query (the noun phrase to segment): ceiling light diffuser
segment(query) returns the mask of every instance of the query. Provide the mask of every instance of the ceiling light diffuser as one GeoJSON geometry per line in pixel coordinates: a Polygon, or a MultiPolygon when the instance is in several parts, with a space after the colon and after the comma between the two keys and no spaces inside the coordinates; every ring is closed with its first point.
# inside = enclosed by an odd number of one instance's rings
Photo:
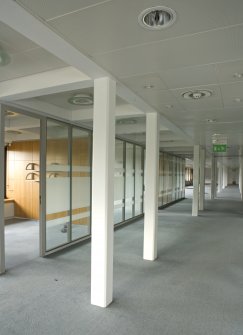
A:
{"type": "Polygon", "coordinates": [[[93,96],[91,94],[87,94],[79,93],[80,94],[76,94],[69,98],[68,101],[70,104],[84,106],[88,106],[93,105],[93,96]]]}
{"type": "Polygon", "coordinates": [[[212,92],[207,90],[197,90],[193,91],[190,91],[182,93],[182,97],[186,99],[198,100],[204,98],[212,96],[212,92]]]}

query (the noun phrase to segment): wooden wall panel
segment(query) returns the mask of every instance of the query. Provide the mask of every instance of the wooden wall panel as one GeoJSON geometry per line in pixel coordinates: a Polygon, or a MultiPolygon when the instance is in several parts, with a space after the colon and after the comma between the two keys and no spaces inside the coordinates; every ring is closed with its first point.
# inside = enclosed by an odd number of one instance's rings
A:
{"type": "Polygon", "coordinates": [[[27,174],[32,173],[36,173],[36,179],[38,179],[39,171],[39,141],[22,141],[20,142],[13,142],[9,148],[8,146],[7,163],[7,197],[15,200],[15,216],[20,217],[26,218],[39,219],[39,183],[33,180],[26,180],[27,174]],[[30,170],[26,170],[27,163],[35,163],[34,167],[36,171],[30,170]]]}

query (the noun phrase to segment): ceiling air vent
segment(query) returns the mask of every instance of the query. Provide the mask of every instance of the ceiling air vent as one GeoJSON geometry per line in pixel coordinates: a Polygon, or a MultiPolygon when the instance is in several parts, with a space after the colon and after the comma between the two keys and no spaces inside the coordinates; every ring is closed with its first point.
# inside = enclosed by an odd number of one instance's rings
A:
{"type": "Polygon", "coordinates": [[[68,101],[70,104],[84,106],[89,106],[93,105],[93,96],[89,94],[85,94],[79,93],[80,94],[76,94],[69,98],[68,101]]]}
{"type": "Polygon", "coordinates": [[[212,96],[212,92],[211,91],[203,90],[198,90],[196,91],[192,91],[184,92],[182,95],[183,98],[188,99],[196,100],[212,96]]]}
{"type": "Polygon", "coordinates": [[[170,8],[169,8],[162,6],[158,6],[156,7],[148,8],[141,12],[141,13],[138,18],[140,25],[148,29],[155,30],[160,30],[166,28],[167,28],[172,25],[175,21],[176,17],[176,12],[170,8]]]}

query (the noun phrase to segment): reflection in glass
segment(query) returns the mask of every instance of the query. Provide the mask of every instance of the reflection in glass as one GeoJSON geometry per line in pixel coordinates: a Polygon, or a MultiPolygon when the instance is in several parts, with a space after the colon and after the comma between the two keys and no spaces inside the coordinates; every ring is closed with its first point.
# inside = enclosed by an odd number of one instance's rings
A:
{"type": "Polygon", "coordinates": [[[91,176],[90,155],[91,138],[89,133],[85,131],[78,128],[73,128],[72,133],[72,230],[71,232],[72,240],[74,240],[90,234],[90,180],[91,176]]]}
{"type": "Polygon", "coordinates": [[[135,216],[138,215],[142,214],[143,210],[143,172],[142,157],[142,147],[136,145],[135,148],[135,216]]]}
{"type": "Polygon", "coordinates": [[[116,139],[115,146],[115,166],[114,193],[114,224],[124,221],[124,178],[125,180],[124,171],[124,142],[120,140],[116,139]]]}
{"type": "Polygon", "coordinates": [[[47,133],[46,156],[46,249],[49,250],[68,242],[70,238],[70,170],[69,151],[68,128],[65,124],[60,123],[48,120],[47,123],[47,133]]]}
{"type": "Polygon", "coordinates": [[[125,190],[125,220],[132,218],[134,216],[133,211],[134,213],[134,145],[129,143],[126,143],[126,162],[125,173],[126,177],[125,184],[126,185],[125,190]]]}

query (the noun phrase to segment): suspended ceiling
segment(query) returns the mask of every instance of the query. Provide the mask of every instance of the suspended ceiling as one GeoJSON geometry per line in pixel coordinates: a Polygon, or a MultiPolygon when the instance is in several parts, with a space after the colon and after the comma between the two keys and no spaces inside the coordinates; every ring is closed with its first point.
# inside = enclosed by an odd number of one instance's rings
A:
{"type": "MultiPolygon", "coordinates": [[[[203,0],[164,1],[144,0],[118,0],[102,1],[88,0],[84,1],[74,0],[65,1],[17,0],[19,4],[39,21],[64,39],[80,52],[113,76],[157,111],[175,127],[169,127],[162,122],[161,139],[161,147],[165,150],[187,156],[191,155],[193,143],[199,143],[211,150],[212,135],[217,133],[226,135],[229,148],[227,155],[237,155],[239,148],[243,143],[242,137],[243,133],[243,78],[234,77],[235,73],[243,73],[243,2],[239,0],[203,0]],[[175,24],[169,28],[161,31],[150,31],[143,28],[138,24],[138,16],[142,10],[156,5],[164,5],[175,10],[178,15],[175,24]],[[209,90],[213,93],[211,97],[192,101],[183,99],[182,92],[199,89],[209,90]],[[163,140],[163,132],[170,132],[172,138],[163,140]],[[145,89],[146,84],[154,87],[150,89],[145,89]]],[[[38,41],[26,41],[22,36],[24,43],[19,43],[23,54],[30,52],[41,53],[33,61],[29,61],[29,68],[19,67],[19,71],[12,71],[22,76],[74,64],[62,61],[43,48],[38,47],[38,41]],[[46,68],[38,67],[38,61],[43,66],[46,57],[46,68]],[[44,57],[41,52],[48,55],[44,57]]],[[[139,133],[130,127],[130,134],[126,133],[127,137],[144,142],[144,124],[139,133]]],[[[4,26],[5,35],[0,40],[14,46],[14,40],[7,40],[12,36],[4,26]]],[[[35,98],[35,104],[38,99],[57,106],[62,100],[53,102],[54,97],[50,98],[35,98]]],[[[8,69],[1,67],[0,73],[8,69]]],[[[14,77],[8,77],[0,76],[6,80],[14,77]]],[[[124,104],[125,110],[128,104],[124,104]]]]}

